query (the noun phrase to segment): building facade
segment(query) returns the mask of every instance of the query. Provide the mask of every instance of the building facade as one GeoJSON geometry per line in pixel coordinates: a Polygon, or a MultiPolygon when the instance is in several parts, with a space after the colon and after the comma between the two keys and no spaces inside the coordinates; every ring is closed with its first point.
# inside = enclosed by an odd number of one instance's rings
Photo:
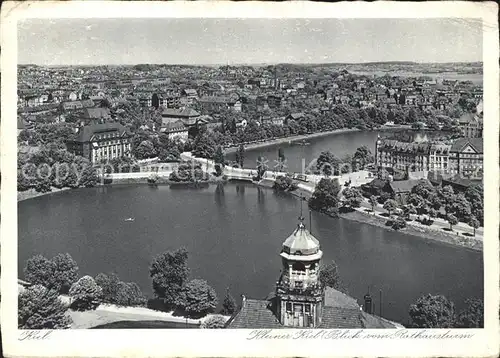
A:
{"type": "Polygon", "coordinates": [[[483,170],[483,142],[482,138],[462,138],[455,140],[452,144],[438,143],[410,143],[393,140],[384,140],[378,139],[376,143],[376,151],[375,155],[377,167],[386,168],[410,172],[430,172],[448,175],[459,175],[466,178],[477,179],[482,178],[483,170]]]}
{"type": "Polygon", "coordinates": [[[461,178],[474,179],[482,179],[483,175],[483,138],[460,138],[453,143],[450,150],[450,174],[457,175],[461,178]]]}
{"type": "Polygon", "coordinates": [[[177,120],[175,121],[163,123],[160,129],[160,132],[168,135],[168,138],[172,140],[177,138],[184,142],[187,141],[188,137],[188,127],[184,125],[184,124],[181,120],[177,120]]]}
{"type": "Polygon", "coordinates": [[[483,124],[482,119],[478,116],[471,113],[466,113],[459,118],[459,127],[461,131],[463,136],[469,138],[478,138],[482,137],[483,124]]]}
{"type": "Polygon", "coordinates": [[[119,123],[111,122],[106,123],[94,123],[78,128],[77,137],[75,140],[66,142],[67,149],[74,154],[81,156],[89,160],[93,165],[103,160],[109,160],[124,156],[129,156],[132,148],[132,135],[124,126],[119,123]]]}

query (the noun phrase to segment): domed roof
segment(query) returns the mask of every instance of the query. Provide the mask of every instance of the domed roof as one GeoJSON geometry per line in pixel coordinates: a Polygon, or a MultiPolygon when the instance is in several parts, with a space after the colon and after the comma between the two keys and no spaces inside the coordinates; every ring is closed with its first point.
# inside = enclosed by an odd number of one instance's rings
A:
{"type": "Polygon", "coordinates": [[[283,244],[283,251],[289,254],[296,255],[312,255],[318,253],[320,246],[319,242],[305,227],[302,221],[298,225],[297,229],[287,238],[283,244]]]}

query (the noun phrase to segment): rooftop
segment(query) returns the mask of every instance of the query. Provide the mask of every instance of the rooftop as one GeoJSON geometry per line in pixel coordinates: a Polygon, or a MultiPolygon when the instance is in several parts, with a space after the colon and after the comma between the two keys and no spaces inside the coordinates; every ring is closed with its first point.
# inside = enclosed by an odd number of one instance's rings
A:
{"type": "Polygon", "coordinates": [[[121,124],[116,122],[106,122],[104,123],[95,123],[88,125],[84,126],[79,130],[77,138],[74,140],[77,142],[89,142],[94,135],[104,133],[108,133],[117,132],[120,137],[125,135],[129,135],[128,129],[121,124]]]}
{"type": "Polygon", "coordinates": [[[312,255],[320,253],[320,246],[319,242],[305,227],[302,221],[301,221],[295,231],[287,238],[283,244],[283,248],[282,253],[293,255],[312,255]]]}
{"type": "Polygon", "coordinates": [[[198,117],[200,114],[198,112],[193,109],[189,108],[175,109],[169,108],[165,108],[162,113],[163,118],[164,117],[182,117],[186,118],[193,117],[198,117]]]}
{"type": "MultiPolygon", "coordinates": [[[[322,322],[318,328],[332,329],[337,328],[351,329],[358,328],[397,328],[401,327],[399,324],[389,321],[377,316],[369,314],[361,310],[355,299],[340,292],[328,286],[325,291],[325,303],[322,314],[322,322]]],[[[255,329],[262,328],[288,328],[280,324],[276,316],[276,296],[269,299],[254,299],[244,298],[241,309],[235,313],[227,323],[225,328],[251,328],[255,329]]]]}
{"type": "Polygon", "coordinates": [[[455,141],[451,147],[451,152],[459,152],[463,151],[467,146],[473,147],[472,148],[476,153],[481,154],[483,153],[483,138],[460,138],[455,141]]]}

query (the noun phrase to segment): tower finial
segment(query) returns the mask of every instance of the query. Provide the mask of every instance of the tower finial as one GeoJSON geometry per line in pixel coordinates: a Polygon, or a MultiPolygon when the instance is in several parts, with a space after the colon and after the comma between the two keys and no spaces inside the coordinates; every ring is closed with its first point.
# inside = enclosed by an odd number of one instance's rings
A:
{"type": "Polygon", "coordinates": [[[302,225],[303,223],[304,218],[303,215],[303,204],[304,198],[302,194],[301,193],[300,200],[300,213],[299,220],[302,225]]]}

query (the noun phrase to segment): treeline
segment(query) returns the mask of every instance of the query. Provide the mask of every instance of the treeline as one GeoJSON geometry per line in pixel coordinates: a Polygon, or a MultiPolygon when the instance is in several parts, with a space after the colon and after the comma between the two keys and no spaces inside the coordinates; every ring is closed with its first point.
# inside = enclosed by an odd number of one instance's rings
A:
{"type": "Polygon", "coordinates": [[[65,188],[94,187],[98,182],[98,176],[96,170],[87,159],[68,152],[63,144],[59,142],[43,145],[37,150],[27,154],[18,154],[17,180],[18,190],[23,191],[33,189],[39,192],[50,192],[54,188],[60,189],[65,188]]]}
{"type": "MultiPolygon", "coordinates": [[[[140,306],[163,311],[173,311],[186,317],[199,318],[215,311],[219,302],[215,290],[203,279],[190,279],[189,275],[190,271],[187,265],[188,252],[182,248],[172,252],[166,252],[157,256],[152,260],[149,271],[153,286],[154,298],[147,298],[136,283],[123,281],[114,273],[100,273],[93,278],[87,275],[80,278],[78,265],[69,254],[59,254],[50,260],[39,254],[27,260],[24,270],[24,278],[32,285],[21,290],[18,299],[18,329],[67,329],[73,324],[67,310],[80,311],[94,310],[101,304],[113,304],[121,306],[140,306]],[[60,295],[68,295],[69,303],[65,302],[60,295]]],[[[234,313],[237,307],[236,301],[227,289],[219,314],[228,316],[234,313]]],[[[202,328],[220,328],[225,324],[226,318],[216,315],[205,322],[202,328]]]]}

